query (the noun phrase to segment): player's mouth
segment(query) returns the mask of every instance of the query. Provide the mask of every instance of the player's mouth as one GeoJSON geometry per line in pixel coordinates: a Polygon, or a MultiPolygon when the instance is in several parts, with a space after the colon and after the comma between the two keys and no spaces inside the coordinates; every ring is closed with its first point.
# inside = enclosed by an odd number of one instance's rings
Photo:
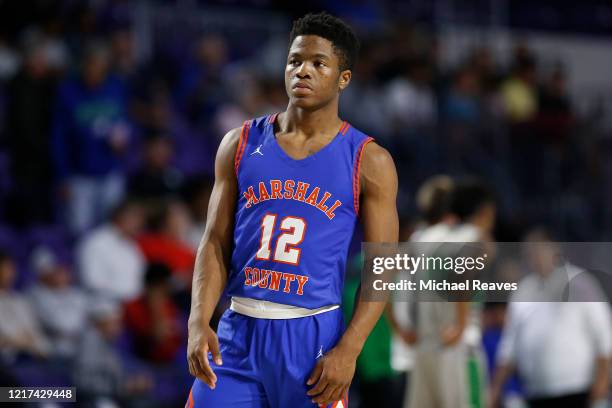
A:
{"type": "Polygon", "coordinates": [[[303,82],[298,82],[293,85],[292,90],[297,94],[305,94],[312,93],[313,89],[307,83],[303,82]]]}

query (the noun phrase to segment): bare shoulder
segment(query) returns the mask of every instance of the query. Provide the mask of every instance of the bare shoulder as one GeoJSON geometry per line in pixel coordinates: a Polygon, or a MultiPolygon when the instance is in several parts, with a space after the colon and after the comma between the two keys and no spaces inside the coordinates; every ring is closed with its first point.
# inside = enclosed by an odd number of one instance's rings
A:
{"type": "Polygon", "coordinates": [[[232,175],[234,172],[234,162],[236,153],[240,140],[242,128],[234,128],[227,132],[221,141],[217,151],[215,163],[215,172],[218,177],[222,175],[232,175]]]}
{"type": "Polygon", "coordinates": [[[223,137],[218,150],[218,154],[225,153],[229,153],[234,154],[238,146],[241,137],[242,127],[238,127],[230,130],[223,137]]]}
{"type": "Polygon", "coordinates": [[[397,186],[397,177],[395,165],[392,157],[388,150],[374,142],[370,142],[365,147],[363,153],[361,167],[361,179],[364,190],[369,186],[376,185],[388,187],[397,186]]]}

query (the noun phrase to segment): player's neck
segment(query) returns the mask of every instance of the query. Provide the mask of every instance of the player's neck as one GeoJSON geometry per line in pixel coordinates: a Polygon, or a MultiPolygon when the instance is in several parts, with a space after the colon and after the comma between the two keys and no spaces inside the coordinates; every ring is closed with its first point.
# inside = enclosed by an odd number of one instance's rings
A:
{"type": "Polygon", "coordinates": [[[339,127],[342,122],[338,116],[338,109],[337,105],[330,104],[330,106],[312,111],[308,111],[301,108],[289,105],[286,111],[280,114],[277,119],[280,128],[283,132],[290,133],[298,133],[303,134],[309,137],[324,134],[334,133],[339,127]]]}

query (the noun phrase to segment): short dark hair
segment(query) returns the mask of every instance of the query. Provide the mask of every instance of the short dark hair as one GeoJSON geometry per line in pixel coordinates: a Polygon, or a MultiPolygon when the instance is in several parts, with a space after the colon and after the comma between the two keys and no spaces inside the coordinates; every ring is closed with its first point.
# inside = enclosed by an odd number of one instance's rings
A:
{"type": "Polygon", "coordinates": [[[293,26],[290,35],[290,40],[289,44],[291,45],[297,36],[308,35],[315,35],[329,40],[332,44],[335,52],[338,56],[340,60],[340,70],[353,69],[359,50],[360,45],[357,37],[351,27],[342,20],[325,12],[315,13],[309,13],[293,22],[293,26]]]}
{"type": "Polygon", "coordinates": [[[450,209],[452,213],[458,217],[461,221],[465,221],[475,214],[486,204],[494,204],[496,200],[494,194],[485,183],[478,179],[465,179],[456,183],[451,195],[450,204],[450,209]]]}

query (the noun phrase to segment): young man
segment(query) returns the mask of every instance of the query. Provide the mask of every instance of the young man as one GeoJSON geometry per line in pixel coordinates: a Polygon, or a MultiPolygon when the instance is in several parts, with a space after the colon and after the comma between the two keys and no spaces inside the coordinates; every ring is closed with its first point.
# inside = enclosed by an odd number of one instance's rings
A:
{"type": "MultiPolygon", "coordinates": [[[[404,406],[408,408],[476,408],[484,406],[484,359],[480,341],[480,313],[476,304],[469,302],[450,302],[441,297],[438,301],[422,301],[416,300],[414,306],[416,338],[413,373],[410,379],[409,392],[404,406]]],[[[419,247],[430,256],[440,256],[440,243],[449,242],[456,243],[452,250],[457,251],[468,243],[480,242],[487,247],[492,238],[496,214],[495,196],[481,181],[468,179],[452,183],[446,191],[444,201],[438,208],[438,216],[431,219],[431,225],[415,233],[410,240],[422,243],[419,247]]]]}
{"type": "Polygon", "coordinates": [[[187,407],[269,407],[273,408],[326,406],[347,407],[347,390],[354,374],[356,359],[367,337],[384,310],[384,302],[367,302],[360,298],[347,330],[343,331],[343,320],[339,307],[348,247],[357,219],[361,218],[366,242],[397,242],[398,220],[396,206],[397,178],[394,164],[388,152],[338,117],[339,94],[350,84],[352,67],[358,51],[358,41],[350,28],[342,21],[323,13],[303,17],[294,23],[285,73],[285,80],[289,103],[286,112],[245,122],[242,128],[230,131],[224,138],[217,153],[215,183],[210,201],[207,226],[197,256],[193,286],[189,333],[188,356],[190,371],[196,378],[187,403],[187,407]],[[216,334],[208,323],[223,290],[232,298],[231,308],[223,315],[216,334]]]}

